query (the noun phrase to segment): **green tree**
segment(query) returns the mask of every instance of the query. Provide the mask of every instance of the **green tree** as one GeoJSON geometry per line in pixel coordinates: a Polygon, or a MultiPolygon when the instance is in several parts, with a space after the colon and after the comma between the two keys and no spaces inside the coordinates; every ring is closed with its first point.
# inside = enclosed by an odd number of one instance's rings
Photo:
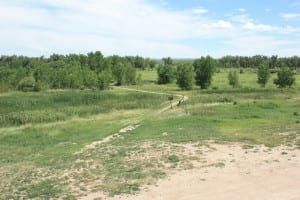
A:
{"type": "Polygon", "coordinates": [[[231,71],[230,73],[229,71],[228,77],[229,85],[233,87],[234,88],[240,87],[239,86],[239,76],[237,72],[235,71],[231,71]]]}
{"type": "Polygon", "coordinates": [[[173,59],[170,57],[165,58],[161,59],[163,60],[164,65],[173,65],[173,59]]]}
{"type": "Polygon", "coordinates": [[[176,71],[174,67],[171,65],[159,65],[157,69],[158,79],[158,84],[166,84],[170,83],[174,80],[176,75],[176,71]]]}
{"type": "Polygon", "coordinates": [[[84,86],[88,88],[97,87],[98,82],[98,78],[97,74],[93,71],[87,68],[86,68],[82,71],[83,81],[84,86]]]}
{"type": "Polygon", "coordinates": [[[37,84],[34,78],[32,77],[24,77],[19,83],[17,89],[21,91],[25,92],[40,91],[41,89],[40,84],[37,84]]]}
{"type": "Polygon", "coordinates": [[[128,85],[136,84],[136,69],[130,65],[125,65],[125,84],[130,84],[128,85]]]}
{"type": "Polygon", "coordinates": [[[188,64],[182,64],[177,67],[177,85],[183,90],[191,90],[194,84],[195,78],[195,73],[193,69],[192,65],[188,64]]]}
{"type": "Polygon", "coordinates": [[[215,71],[214,63],[213,59],[209,56],[205,57],[201,57],[200,59],[196,59],[193,64],[193,65],[196,75],[195,80],[196,78],[196,84],[202,89],[206,89],[210,86],[212,81],[212,77],[215,71]]]}
{"type": "Polygon", "coordinates": [[[107,70],[100,72],[98,76],[98,85],[100,90],[102,90],[109,89],[110,83],[112,79],[112,72],[107,70]]]}
{"type": "Polygon", "coordinates": [[[257,74],[258,78],[257,83],[261,85],[262,87],[266,87],[265,86],[267,83],[270,77],[270,72],[269,68],[266,64],[262,64],[258,67],[258,71],[257,74]]]}
{"type": "Polygon", "coordinates": [[[136,70],[131,64],[124,60],[115,64],[112,69],[113,71],[113,75],[116,82],[116,85],[133,84],[135,84],[136,76],[136,70]]]}
{"type": "Polygon", "coordinates": [[[285,67],[281,67],[281,68],[277,73],[277,77],[274,81],[274,84],[281,88],[290,87],[295,83],[295,79],[294,74],[289,68],[285,67]]]}
{"type": "Polygon", "coordinates": [[[92,52],[88,53],[88,64],[91,70],[98,71],[103,71],[103,56],[101,52],[100,51],[96,51],[95,53],[92,52]]]}
{"type": "Polygon", "coordinates": [[[149,63],[149,67],[150,69],[154,69],[156,65],[156,61],[154,60],[150,60],[149,63]]]}

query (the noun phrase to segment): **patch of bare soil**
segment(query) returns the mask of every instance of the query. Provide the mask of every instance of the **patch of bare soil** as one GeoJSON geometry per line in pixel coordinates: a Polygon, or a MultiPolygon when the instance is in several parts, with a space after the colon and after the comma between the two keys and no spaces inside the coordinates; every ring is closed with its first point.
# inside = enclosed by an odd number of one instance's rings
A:
{"type": "Polygon", "coordinates": [[[176,153],[180,157],[182,166],[190,166],[190,168],[181,167],[168,171],[168,178],[158,181],[155,186],[144,187],[141,192],[136,195],[125,195],[112,197],[108,197],[100,193],[94,193],[86,196],[84,199],[107,199],[114,200],[121,199],[128,200],[169,199],[196,200],[201,199],[216,200],[229,199],[244,200],[249,199],[292,200],[296,200],[300,199],[300,150],[292,147],[282,146],[270,149],[270,148],[263,146],[245,145],[236,143],[230,144],[215,144],[209,143],[205,145],[199,144],[183,144],[178,145],[180,151],[176,153]]]}

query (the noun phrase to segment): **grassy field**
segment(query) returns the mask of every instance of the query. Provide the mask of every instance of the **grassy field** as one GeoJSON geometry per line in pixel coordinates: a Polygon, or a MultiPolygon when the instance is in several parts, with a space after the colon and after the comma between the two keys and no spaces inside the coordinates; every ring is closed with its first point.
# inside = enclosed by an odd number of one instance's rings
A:
{"type": "MultiPolygon", "coordinates": [[[[130,88],[167,93],[166,95],[146,93],[124,90],[117,88],[105,92],[93,91],[50,91],[39,93],[23,93],[13,92],[0,94],[0,199],[25,199],[32,198],[45,199],[54,198],[75,199],[88,193],[99,191],[111,195],[136,193],[144,185],[153,184],[159,179],[165,177],[167,169],[180,167],[185,168],[190,167],[182,162],[183,158],[180,153],[181,149],[176,144],[194,142],[200,145],[203,141],[212,140],[219,143],[230,142],[244,142],[248,144],[262,144],[271,147],[283,144],[300,149],[300,89],[299,84],[289,89],[278,89],[270,81],[266,88],[260,88],[256,83],[256,73],[246,70],[240,77],[241,88],[231,89],[227,82],[227,70],[223,70],[214,76],[214,80],[210,89],[202,91],[195,87],[193,91],[180,91],[175,83],[167,85],[156,85],[156,71],[141,71],[144,84],[137,86],[130,86],[130,88]],[[168,106],[167,94],[185,94],[190,99],[174,109],[159,113],[161,109],[168,106]],[[86,146],[118,132],[129,125],[137,125],[136,129],[124,133],[120,136],[105,143],[93,146],[86,146]]],[[[297,74],[297,82],[300,83],[300,76],[297,74]]]]}

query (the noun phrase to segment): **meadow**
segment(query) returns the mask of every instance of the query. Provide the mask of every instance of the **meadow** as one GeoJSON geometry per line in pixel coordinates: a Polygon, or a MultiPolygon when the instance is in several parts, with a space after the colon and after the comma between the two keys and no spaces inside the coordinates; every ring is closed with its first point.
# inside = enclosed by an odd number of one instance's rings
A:
{"type": "Polygon", "coordinates": [[[157,76],[155,71],[141,71],[143,83],[139,85],[130,86],[126,88],[158,92],[158,94],[126,90],[119,87],[114,87],[108,91],[78,90],[52,90],[34,93],[11,92],[0,94],[0,199],[26,199],[30,198],[45,199],[76,199],[89,193],[101,191],[111,196],[136,193],[145,185],[155,184],[157,180],[166,176],[167,169],[182,168],[189,168],[188,158],[181,155],[179,144],[196,143],[202,145],[204,141],[211,140],[217,143],[240,142],[248,145],[261,144],[270,148],[282,145],[300,148],[300,74],[296,75],[296,85],[291,88],[281,89],[275,87],[272,83],[273,76],[265,88],[261,88],[256,82],[256,73],[252,70],[245,70],[240,76],[240,87],[234,89],[229,86],[227,79],[228,69],[223,69],[215,74],[211,88],[203,91],[196,87],[190,91],[181,91],[175,83],[164,85],[156,85],[157,76]],[[179,106],[161,113],[161,109],[168,106],[169,102],[167,98],[169,94],[189,96],[189,99],[179,106]],[[135,129],[130,130],[102,144],[87,146],[119,132],[123,128],[134,124],[135,129]]]}

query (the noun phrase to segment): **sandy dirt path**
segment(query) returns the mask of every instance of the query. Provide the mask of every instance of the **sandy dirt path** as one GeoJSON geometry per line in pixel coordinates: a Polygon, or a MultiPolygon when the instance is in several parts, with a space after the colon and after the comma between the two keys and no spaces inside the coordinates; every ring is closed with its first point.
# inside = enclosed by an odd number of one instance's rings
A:
{"type": "Polygon", "coordinates": [[[197,200],[201,199],[206,200],[251,200],[255,199],[264,200],[300,200],[300,150],[289,149],[288,147],[279,147],[269,150],[268,148],[260,146],[250,150],[243,149],[240,145],[214,145],[215,151],[205,153],[204,155],[208,163],[222,162],[226,165],[223,167],[204,167],[195,163],[195,168],[188,170],[178,171],[171,175],[166,179],[160,180],[156,185],[145,188],[138,194],[133,196],[119,196],[112,198],[107,198],[103,196],[101,199],[111,199],[116,200],[120,199],[129,200],[151,200],[155,199],[160,200],[197,200]]]}

